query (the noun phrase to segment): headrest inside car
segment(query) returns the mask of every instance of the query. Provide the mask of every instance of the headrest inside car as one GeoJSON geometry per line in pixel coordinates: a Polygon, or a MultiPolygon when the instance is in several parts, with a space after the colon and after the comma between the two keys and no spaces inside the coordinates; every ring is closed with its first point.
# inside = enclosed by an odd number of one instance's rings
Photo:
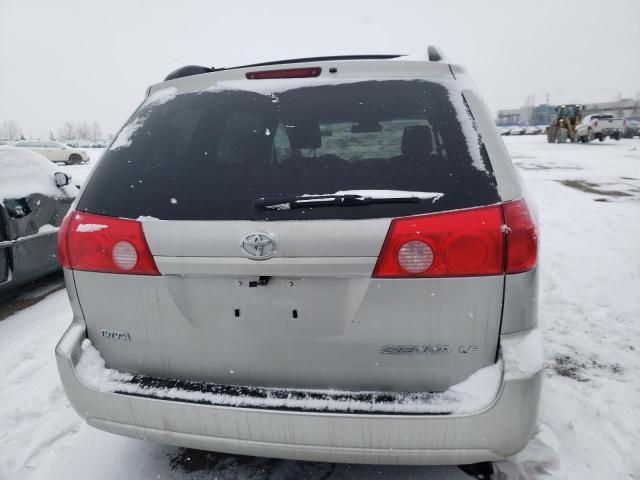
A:
{"type": "Polygon", "coordinates": [[[433,152],[433,144],[431,127],[426,125],[419,125],[417,126],[413,126],[405,127],[403,133],[401,149],[403,155],[409,157],[415,157],[428,155],[433,152]]]}
{"type": "Polygon", "coordinates": [[[319,123],[314,120],[300,120],[288,123],[286,129],[292,149],[313,149],[321,147],[321,135],[319,123]]]}

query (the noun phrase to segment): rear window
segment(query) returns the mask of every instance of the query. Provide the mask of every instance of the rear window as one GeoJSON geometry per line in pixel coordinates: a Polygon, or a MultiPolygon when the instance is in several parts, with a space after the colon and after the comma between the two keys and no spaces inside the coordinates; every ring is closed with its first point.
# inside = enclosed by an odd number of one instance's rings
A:
{"type": "Polygon", "coordinates": [[[97,166],[78,205],[79,210],[100,214],[130,218],[149,216],[169,220],[277,220],[393,217],[491,204],[499,201],[494,178],[482,144],[460,92],[451,91],[440,83],[417,80],[388,80],[312,86],[268,93],[237,90],[214,90],[176,95],[169,88],[165,96],[155,95],[134,114],[97,166]],[[377,203],[368,205],[311,207],[303,209],[265,210],[254,207],[253,200],[263,197],[318,195],[362,190],[394,196],[393,191],[428,193],[419,203],[377,203]]]}

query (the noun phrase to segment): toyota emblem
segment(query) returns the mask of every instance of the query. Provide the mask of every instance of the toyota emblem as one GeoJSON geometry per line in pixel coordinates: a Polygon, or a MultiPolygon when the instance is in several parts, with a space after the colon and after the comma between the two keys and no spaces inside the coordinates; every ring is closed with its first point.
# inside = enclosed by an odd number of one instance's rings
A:
{"type": "Polygon", "coordinates": [[[255,260],[262,260],[270,258],[276,253],[276,242],[272,237],[264,233],[253,233],[244,236],[241,242],[241,249],[246,256],[255,260]]]}

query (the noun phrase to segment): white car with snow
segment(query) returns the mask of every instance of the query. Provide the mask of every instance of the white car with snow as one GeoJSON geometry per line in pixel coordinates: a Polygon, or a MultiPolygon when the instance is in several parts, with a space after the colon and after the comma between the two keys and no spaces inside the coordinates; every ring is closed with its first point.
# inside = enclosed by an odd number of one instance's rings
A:
{"type": "Polygon", "coordinates": [[[60,269],[56,248],[58,228],[78,191],[76,187],[70,185],[70,176],[57,170],[49,161],[40,155],[29,150],[6,146],[0,146],[0,294],[13,290],[20,285],[60,269]]]}
{"type": "Polygon", "coordinates": [[[45,157],[55,163],[64,163],[68,165],[84,163],[88,162],[90,157],[86,151],[74,148],[58,142],[49,140],[25,140],[16,142],[13,146],[20,148],[27,148],[45,157]]]}
{"type": "Polygon", "coordinates": [[[611,114],[591,114],[584,117],[581,123],[576,126],[576,140],[585,143],[591,142],[592,140],[597,139],[601,142],[610,137],[616,140],[621,140],[625,124],[624,119],[615,117],[611,114]]]}

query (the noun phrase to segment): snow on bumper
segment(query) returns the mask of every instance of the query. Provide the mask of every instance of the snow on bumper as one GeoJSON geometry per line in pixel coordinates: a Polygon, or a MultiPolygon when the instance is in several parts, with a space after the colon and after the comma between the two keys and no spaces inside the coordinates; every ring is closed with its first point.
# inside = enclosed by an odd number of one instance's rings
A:
{"type": "Polygon", "coordinates": [[[459,414],[479,411],[489,406],[494,400],[501,386],[503,370],[501,361],[479,370],[460,383],[452,386],[445,392],[393,392],[293,389],[222,385],[134,375],[107,368],[99,352],[88,338],[82,341],[82,353],[76,367],[80,382],[93,389],[103,393],[120,393],[160,399],[225,406],[285,410],[300,410],[308,412],[376,413],[437,414],[459,414]]]}
{"type": "MultiPolygon", "coordinates": [[[[362,413],[285,410],[186,402],[172,399],[145,396],[144,392],[114,393],[118,383],[129,380],[128,375],[107,370],[108,382],[92,382],[86,374],[88,358],[81,345],[86,338],[84,325],[74,321],[55,349],[58,367],[66,393],[73,407],[90,425],[113,433],[193,448],[238,454],[319,461],[333,461],[357,463],[414,464],[459,464],[497,460],[513,454],[524,448],[532,434],[535,425],[540,392],[542,363],[537,356],[540,338],[537,330],[502,336],[504,371],[493,398],[483,404],[476,403],[474,412],[464,408],[453,409],[451,414],[414,414],[406,405],[395,413],[362,413]],[[83,356],[83,365],[78,365],[83,356]]],[[[99,370],[99,353],[85,343],[85,348],[95,361],[88,364],[99,370]]],[[[492,373],[478,376],[484,381],[491,378],[492,373]]]]}

